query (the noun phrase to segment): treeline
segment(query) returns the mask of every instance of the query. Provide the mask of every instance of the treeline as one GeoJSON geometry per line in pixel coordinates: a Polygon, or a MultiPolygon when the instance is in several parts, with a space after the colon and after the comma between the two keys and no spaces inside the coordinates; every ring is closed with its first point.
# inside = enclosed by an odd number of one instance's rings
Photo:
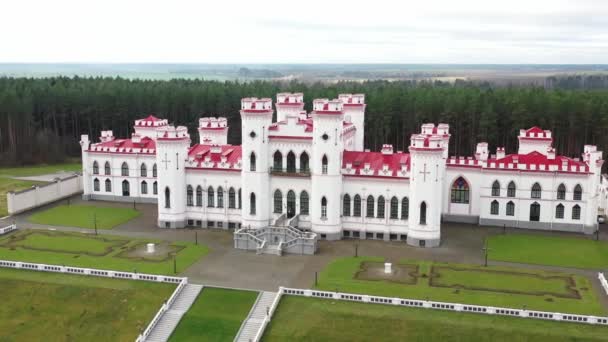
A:
{"type": "Polygon", "coordinates": [[[450,124],[452,137],[450,151],[451,155],[472,155],[477,141],[489,141],[492,151],[497,146],[505,146],[508,152],[516,151],[518,130],[536,125],[552,130],[555,135],[555,145],[560,153],[571,156],[580,156],[584,144],[595,144],[608,153],[608,90],[546,90],[542,87],[514,88],[497,88],[460,84],[373,81],[367,82],[347,82],[332,84],[316,84],[265,82],[261,81],[241,83],[182,79],[169,81],[133,80],[117,78],[65,78],[40,79],[18,78],[0,78],[0,163],[7,165],[60,161],[69,156],[79,156],[80,150],[78,143],[81,134],[89,134],[95,142],[101,130],[112,129],[117,137],[128,137],[132,132],[133,120],[154,113],[174,123],[188,126],[195,141],[198,118],[202,116],[220,115],[228,118],[230,126],[229,143],[240,144],[240,98],[249,96],[273,97],[280,91],[300,91],[305,93],[306,107],[310,111],[313,98],[324,97],[332,98],[343,92],[365,93],[367,105],[365,146],[377,151],[383,143],[390,143],[400,150],[407,150],[410,135],[418,131],[422,122],[445,122],[450,124]]]}

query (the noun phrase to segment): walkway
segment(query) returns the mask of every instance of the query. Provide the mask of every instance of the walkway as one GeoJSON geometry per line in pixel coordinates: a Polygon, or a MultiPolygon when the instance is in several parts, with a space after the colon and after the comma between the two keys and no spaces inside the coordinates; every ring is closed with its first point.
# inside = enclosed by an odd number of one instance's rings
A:
{"type": "Polygon", "coordinates": [[[169,338],[178,324],[182,317],[189,309],[199,294],[203,287],[203,285],[187,284],[182,290],[176,299],[166,312],[165,312],[160,320],[153,329],[146,341],[147,342],[166,342],[169,338]]]}
{"type": "Polygon", "coordinates": [[[269,292],[263,291],[258,297],[248,316],[242,324],[240,329],[235,338],[234,341],[239,342],[248,342],[253,341],[261,328],[268,311],[276,297],[279,294],[275,292],[269,292]]]}

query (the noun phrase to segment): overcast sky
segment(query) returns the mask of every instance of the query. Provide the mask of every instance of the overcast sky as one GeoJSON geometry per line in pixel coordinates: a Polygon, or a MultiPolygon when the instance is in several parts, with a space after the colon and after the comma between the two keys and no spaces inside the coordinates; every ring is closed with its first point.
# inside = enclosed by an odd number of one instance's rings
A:
{"type": "Polygon", "coordinates": [[[168,0],[163,1],[99,0],[0,0],[0,62],[110,62],[265,63],[541,63],[608,64],[608,0],[457,0],[445,1],[423,0],[412,1],[358,0],[343,1],[317,0],[290,1],[168,0]]]}

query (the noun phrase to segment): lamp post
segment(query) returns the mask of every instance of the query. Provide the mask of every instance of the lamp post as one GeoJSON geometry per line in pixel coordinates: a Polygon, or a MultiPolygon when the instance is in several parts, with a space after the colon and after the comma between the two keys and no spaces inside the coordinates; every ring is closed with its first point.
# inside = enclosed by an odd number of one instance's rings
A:
{"type": "Polygon", "coordinates": [[[173,258],[174,274],[177,274],[176,265],[176,255],[174,255],[173,258]]]}
{"type": "Polygon", "coordinates": [[[358,243],[359,242],[355,243],[355,255],[353,256],[358,257],[358,243]]]}
{"type": "Polygon", "coordinates": [[[484,238],[484,247],[482,249],[484,253],[484,267],[487,267],[488,263],[488,252],[490,249],[487,245],[487,238],[484,238]]]}
{"type": "Polygon", "coordinates": [[[93,217],[94,225],[95,235],[98,235],[97,228],[96,214],[94,211],[93,217]]]}

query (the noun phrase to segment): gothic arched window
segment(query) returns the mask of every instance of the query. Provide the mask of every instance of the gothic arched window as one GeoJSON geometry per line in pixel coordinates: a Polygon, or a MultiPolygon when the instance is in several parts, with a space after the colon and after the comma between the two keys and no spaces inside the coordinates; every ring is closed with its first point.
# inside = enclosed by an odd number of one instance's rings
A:
{"type": "Polygon", "coordinates": [[[192,186],[190,185],[188,185],[187,188],[187,206],[192,206],[194,205],[194,201],[193,199],[194,195],[192,186]]]}
{"type": "Polygon", "coordinates": [[[140,176],[143,177],[147,177],[147,169],[146,164],[142,163],[140,167],[140,176]]]}
{"type": "Polygon", "coordinates": [[[581,200],[582,198],[582,187],[578,184],[577,184],[574,189],[573,194],[573,200],[581,200]]]}
{"type": "Polygon", "coordinates": [[[250,171],[256,171],[256,156],[254,152],[253,151],[250,155],[250,171]]]}
{"type": "Polygon", "coordinates": [[[147,186],[148,186],[146,181],[142,181],[141,184],[141,192],[142,194],[146,194],[148,193],[148,189],[147,186]]]}
{"type": "Polygon", "coordinates": [[[223,202],[224,194],[223,188],[220,185],[217,190],[217,207],[219,208],[223,208],[224,206],[223,202]]]}
{"type": "Polygon", "coordinates": [[[495,200],[491,202],[490,214],[493,215],[498,215],[499,213],[499,202],[495,200]]]}
{"type": "Polygon", "coordinates": [[[202,207],[202,199],[203,193],[202,188],[199,184],[196,189],[196,206],[198,207],[202,207]]]}
{"type": "Polygon", "coordinates": [[[165,189],[165,208],[169,208],[171,207],[170,200],[170,190],[167,186],[165,189]]]}
{"type": "Polygon", "coordinates": [[[283,171],[282,160],[282,156],[281,152],[277,150],[274,154],[273,157],[273,170],[278,172],[282,172],[283,171]]]}
{"type": "Polygon", "coordinates": [[[581,209],[579,205],[574,205],[572,209],[572,219],[575,220],[580,220],[581,214],[581,209]]]}
{"type": "Polygon", "coordinates": [[[302,152],[302,153],[300,156],[300,172],[304,173],[309,172],[309,157],[307,153],[306,152],[302,152]]]}
{"type": "Polygon", "coordinates": [[[384,218],[385,216],[385,199],[383,196],[379,196],[377,204],[377,218],[384,218]]]}
{"type": "Polygon", "coordinates": [[[559,219],[563,219],[564,217],[564,207],[561,203],[556,206],[555,217],[555,218],[559,219]]]}
{"type": "Polygon", "coordinates": [[[302,191],[300,195],[300,214],[303,215],[309,215],[309,196],[307,192],[306,191],[302,191]]]}
{"type": "Polygon", "coordinates": [[[514,216],[515,206],[513,202],[511,201],[509,201],[506,206],[506,215],[509,216],[514,216]]]}
{"type": "Polygon", "coordinates": [[[250,196],[250,215],[255,215],[256,213],[256,197],[254,193],[251,193],[250,196]]]}
{"type": "Polygon", "coordinates": [[[566,188],[564,184],[560,184],[558,187],[557,192],[557,199],[561,200],[565,200],[566,194],[566,188]]]}
{"type": "Polygon", "coordinates": [[[463,177],[459,177],[453,182],[451,189],[451,203],[456,203],[469,204],[469,184],[465,181],[463,177]]]}
{"type": "Polygon", "coordinates": [[[409,217],[409,201],[408,197],[403,197],[402,201],[401,202],[401,219],[403,220],[407,220],[409,217]]]}
{"type": "Polygon", "coordinates": [[[153,194],[156,195],[158,194],[158,184],[156,180],[153,184],[153,194]]]}
{"type": "Polygon", "coordinates": [[[322,160],[322,174],[327,174],[328,172],[328,159],[326,155],[323,155],[322,160]]]}
{"type": "Polygon", "coordinates": [[[99,166],[97,161],[94,161],[93,166],[93,174],[97,175],[98,173],[99,175],[99,166]]]}
{"type": "Polygon", "coordinates": [[[236,209],[236,194],[234,188],[230,187],[228,193],[229,199],[228,208],[234,209],[235,207],[236,209]]]}
{"type": "Polygon", "coordinates": [[[354,203],[353,216],[356,217],[361,217],[361,208],[362,202],[361,204],[361,199],[360,195],[356,194],[354,198],[353,205],[354,203]]]}
{"type": "Polygon", "coordinates": [[[538,184],[540,183],[536,183],[532,186],[531,193],[531,198],[539,199],[541,198],[542,190],[540,185],[538,184]]]}
{"type": "Polygon", "coordinates": [[[214,195],[214,190],[212,186],[209,186],[208,189],[208,203],[207,207],[211,208],[215,206],[214,195]]]}
{"type": "Polygon", "coordinates": [[[126,180],[125,179],[122,183],[122,196],[130,196],[130,185],[128,181],[126,180]]]}
{"type": "Polygon", "coordinates": [[[422,202],[420,206],[420,224],[426,224],[427,220],[426,221],[427,206],[425,202],[422,202]]]}
{"type": "Polygon", "coordinates": [[[322,197],[321,202],[321,218],[327,218],[327,201],[326,197],[322,197]]]}
{"type": "Polygon", "coordinates": [[[112,186],[111,181],[110,179],[106,179],[105,182],[105,191],[107,192],[111,192],[112,190],[112,186]]]}
{"type": "Polygon", "coordinates": [[[294,153],[292,152],[294,151],[290,151],[287,156],[287,163],[286,167],[287,169],[286,171],[290,173],[295,173],[296,171],[296,158],[294,153]]]}
{"type": "Polygon", "coordinates": [[[281,191],[277,189],[278,190],[275,190],[273,198],[274,198],[274,213],[282,213],[282,195],[281,191]]]}
{"type": "Polygon", "coordinates": [[[107,175],[111,175],[111,170],[110,163],[106,161],[104,165],[104,174],[107,175]]]}
{"type": "Polygon", "coordinates": [[[366,217],[371,218],[375,217],[374,216],[374,197],[371,195],[370,194],[367,198],[366,203],[366,217]]]}
{"type": "Polygon", "coordinates": [[[344,194],[343,199],[343,216],[347,217],[350,216],[351,208],[351,199],[349,195],[348,194],[344,194]]]}
{"type": "Polygon", "coordinates": [[[500,196],[500,183],[496,180],[495,180],[492,185],[491,195],[494,196],[500,196]]]}
{"type": "Polygon", "coordinates": [[[516,195],[516,186],[514,182],[512,180],[508,185],[507,192],[507,196],[510,197],[515,197],[516,195]]]}
{"type": "Polygon", "coordinates": [[[121,175],[124,176],[129,176],[129,171],[128,164],[125,162],[123,162],[121,168],[121,175]]]}
{"type": "Polygon", "coordinates": [[[100,191],[100,184],[99,179],[95,178],[94,181],[94,191],[100,191]]]}
{"type": "Polygon", "coordinates": [[[398,219],[398,208],[399,202],[397,198],[398,197],[393,196],[391,199],[390,204],[390,218],[393,219],[398,219]]]}
{"type": "Polygon", "coordinates": [[[157,166],[155,163],[153,166],[153,171],[152,169],[153,173],[153,177],[157,177],[157,166]]]}

